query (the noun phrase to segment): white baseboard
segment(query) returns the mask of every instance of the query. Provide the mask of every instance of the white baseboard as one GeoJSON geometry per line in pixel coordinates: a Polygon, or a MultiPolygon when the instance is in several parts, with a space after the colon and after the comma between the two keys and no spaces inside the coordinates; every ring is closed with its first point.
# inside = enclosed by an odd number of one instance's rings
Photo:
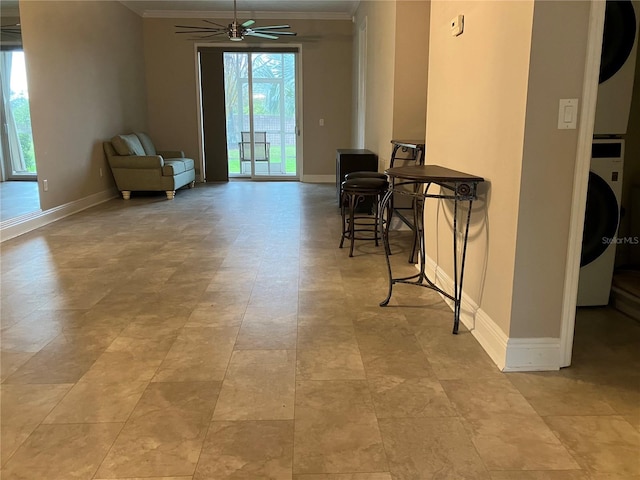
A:
{"type": "Polygon", "coordinates": [[[335,175],[306,175],[302,174],[301,182],[306,183],[329,183],[336,184],[336,179],[335,175]]]}
{"type": "MultiPolygon", "coordinates": [[[[560,369],[560,338],[509,338],[487,313],[463,292],[461,306],[460,321],[472,334],[501,371],[507,372],[520,371],[551,371],[560,369]]],[[[427,273],[437,286],[448,292],[453,293],[453,280],[441,270],[433,260],[427,257],[426,265],[427,273]]],[[[453,309],[453,301],[442,295],[444,301],[453,309]]]]}
{"type": "Polygon", "coordinates": [[[45,211],[41,210],[6,220],[0,223],[0,243],[29,232],[63,218],[117,197],[118,193],[114,190],[106,190],[45,211]]]}
{"type": "Polygon", "coordinates": [[[509,339],[507,350],[507,358],[506,365],[503,371],[509,372],[520,371],[550,371],[559,370],[561,366],[560,357],[560,338],[518,338],[516,339],[509,339]]]}

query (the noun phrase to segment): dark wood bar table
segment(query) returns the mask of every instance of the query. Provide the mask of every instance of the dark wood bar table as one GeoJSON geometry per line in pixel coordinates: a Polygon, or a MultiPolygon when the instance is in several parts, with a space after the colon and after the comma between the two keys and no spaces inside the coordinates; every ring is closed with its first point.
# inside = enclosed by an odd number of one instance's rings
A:
{"type": "Polygon", "coordinates": [[[390,162],[390,167],[406,166],[410,164],[417,165],[423,165],[425,158],[425,140],[401,140],[395,139],[390,142],[393,144],[390,162]]]}
{"type": "Polygon", "coordinates": [[[385,247],[385,256],[388,269],[389,281],[388,296],[379,306],[387,306],[392,296],[393,286],[398,282],[433,289],[454,302],[454,318],[453,333],[457,334],[459,326],[467,242],[473,201],[477,198],[477,189],[483,178],[436,165],[412,165],[414,166],[392,167],[385,171],[390,180],[390,187],[384,197],[380,211],[383,223],[383,240],[385,247]],[[436,285],[426,274],[426,252],[424,234],[424,205],[427,198],[446,199],[453,201],[453,260],[454,270],[453,275],[454,289],[453,293],[446,292],[436,285]],[[394,194],[413,197],[415,234],[419,248],[419,270],[417,274],[408,277],[394,278],[389,257],[389,221],[383,217],[392,213],[389,206],[394,194]],[[466,202],[468,208],[465,221],[458,222],[458,210],[460,202],[466,202]],[[461,229],[463,233],[461,258],[458,258],[458,223],[462,223],[461,229]],[[437,192],[430,192],[432,186],[441,187],[437,192]]]}

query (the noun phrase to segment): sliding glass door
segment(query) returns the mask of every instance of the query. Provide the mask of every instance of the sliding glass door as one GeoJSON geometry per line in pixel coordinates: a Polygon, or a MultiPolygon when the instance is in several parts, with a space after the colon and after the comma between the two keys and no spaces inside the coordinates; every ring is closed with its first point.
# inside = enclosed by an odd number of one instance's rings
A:
{"type": "Polygon", "coordinates": [[[36,166],[31,129],[31,125],[24,53],[18,50],[0,52],[0,79],[1,105],[0,114],[3,127],[0,141],[2,156],[2,163],[0,173],[0,180],[36,180],[36,166]]]}
{"type": "Polygon", "coordinates": [[[224,73],[227,147],[229,167],[229,177],[263,178],[270,177],[298,178],[297,137],[298,133],[297,116],[296,67],[297,53],[264,52],[225,52],[223,56],[224,60],[224,73]]]}

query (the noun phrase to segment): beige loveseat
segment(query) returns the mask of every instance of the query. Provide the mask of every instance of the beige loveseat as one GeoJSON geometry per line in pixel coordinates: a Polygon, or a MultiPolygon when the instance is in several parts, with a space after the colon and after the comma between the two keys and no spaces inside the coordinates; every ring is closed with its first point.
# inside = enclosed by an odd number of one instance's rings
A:
{"type": "Polygon", "coordinates": [[[126,135],[117,135],[107,142],[103,143],[105,153],[117,186],[125,200],[129,199],[132,191],[164,191],[168,199],[173,199],[176,190],[186,185],[192,188],[195,182],[195,165],[194,160],[185,157],[182,151],[156,151],[153,143],[147,134],[139,132],[126,135]]]}

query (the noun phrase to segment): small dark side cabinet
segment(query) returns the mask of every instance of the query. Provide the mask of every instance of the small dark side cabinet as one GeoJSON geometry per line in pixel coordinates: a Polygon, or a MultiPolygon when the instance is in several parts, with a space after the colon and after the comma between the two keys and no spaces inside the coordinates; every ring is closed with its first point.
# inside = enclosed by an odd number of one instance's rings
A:
{"type": "Polygon", "coordinates": [[[378,158],[376,154],[366,149],[337,149],[336,160],[336,180],[337,196],[338,204],[340,201],[340,187],[345,175],[352,172],[359,171],[378,171],[378,158]]]}

